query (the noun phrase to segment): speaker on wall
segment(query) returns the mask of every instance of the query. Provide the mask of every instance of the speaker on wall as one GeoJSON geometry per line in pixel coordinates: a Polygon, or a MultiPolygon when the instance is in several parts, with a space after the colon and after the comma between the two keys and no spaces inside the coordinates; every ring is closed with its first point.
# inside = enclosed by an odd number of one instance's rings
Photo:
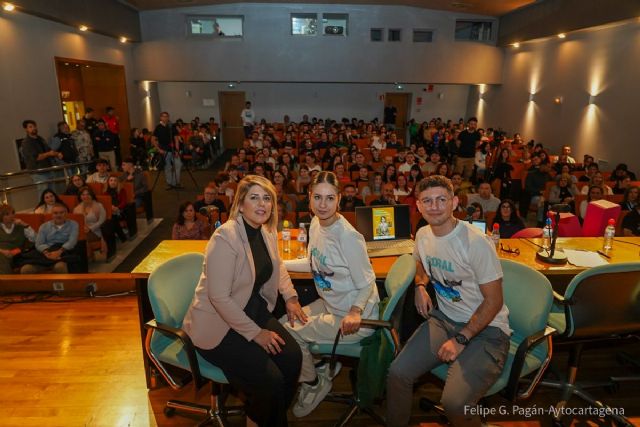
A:
{"type": "Polygon", "coordinates": [[[330,35],[342,35],[344,31],[344,27],[340,26],[326,26],[325,29],[325,34],[330,35]]]}

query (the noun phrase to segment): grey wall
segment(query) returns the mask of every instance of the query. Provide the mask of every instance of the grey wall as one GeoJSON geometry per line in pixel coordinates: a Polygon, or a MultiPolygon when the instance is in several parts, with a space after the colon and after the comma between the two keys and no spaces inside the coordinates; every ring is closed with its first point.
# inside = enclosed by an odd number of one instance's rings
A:
{"type": "Polygon", "coordinates": [[[478,100],[478,89],[470,91],[468,114],[483,113],[484,121],[480,125],[501,125],[510,132],[521,131],[525,139],[532,138],[550,147],[555,154],[563,144],[571,145],[577,159],[588,153],[599,159],[608,161],[610,169],[620,162],[628,163],[636,172],[640,172],[640,154],[636,134],[638,95],[640,91],[640,35],[637,22],[633,21],[606,28],[588,30],[569,34],[564,41],[555,38],[524,44],[518,49],[506,48],[502,85],[488,87],[484,100],[478,100]],[[588,104],[590,94],[597,95],[594,106],[588,104]],[[552,99],[562,95],[562,105],[555,105],[552,99]],[[534,92],[534,102],[528,102],[529,92],[534,92]]]}
{"type": "Polygon", "coordinates": [[[124,45],[112,38],[90,33],[80,33],[70,27],[21,13],[0,15],[0,34],[2,41],[0,52],[0,79],[3,83],[0,87],[0,115],[3,119],[3,125],[0,129],[0,147],[3,153],[0,157],[0,173],[18,170],[19,166],[14,140],[25,135],[20,123],[25,119],[30,117],[38,122],[41,135],[48,139],[55,133],[55,124],[62,119],[62,112],[54,58],[56,56],[125,65],[131,124],[138,123],[140,114],[140,95],[133,80],[131,45],[124,45]]]}
{"type": "Polygon", "coordinates": [[[371,121],[375,116],[382,120],[383,101],[379,97],[387,92],[411,93],[412,105],[409,116],[421,121],[437,116],[455,119],[459,118],[466,109],[469,85],[435,85],[432,92],[425,92],[425,85],[404,85],[402,90],[398,90],[392,85],[369,84],[311,83],[239,83],[232,89],[221,83],[206,83],[158,82],[161,109],[167,109],[174,119],[180,117],[187,121],[197,116],[204,120],[213,115],[219,122],[218,92],[232,90],[245,92],[246,99],[252,101],[258,119],[264,118],[268,121],[282,121],[284,115],[288,114],[293,121],[300,121],[304,113],[311,117],[340,119],[344,117],[356,117],[371,121]],[[203,99],[214,99],[215,107],[203,107],[203,99]],[[423,98],[418,106],[418,97],[423,98]]]}
{"type": "Polygon", "coordinates": [[[162,81],[237,81],[288,82],[447,83],[501,83],[502,51],[488,43],[454,42],[455,20],[469,15],[398,6],[313,5],[279,4],[253,4],[249,3],[140,12],[143,42],[135,50],[138,76],[142,79],[162,81]],[[186,18],[188,14],[228,14],[244,16],[244,37],[240,39],[194,39],[186,36],[186,18]],[[349,37],[322,36],[290,36],[290,12],[342,13],[349,13],[349,37]],[[399,42],[370,42],[370,28],[399,28],[403,30],[403,40],[399,42]],[[412,28],[435,29],[435,43],[412,43],[412,28]]]}

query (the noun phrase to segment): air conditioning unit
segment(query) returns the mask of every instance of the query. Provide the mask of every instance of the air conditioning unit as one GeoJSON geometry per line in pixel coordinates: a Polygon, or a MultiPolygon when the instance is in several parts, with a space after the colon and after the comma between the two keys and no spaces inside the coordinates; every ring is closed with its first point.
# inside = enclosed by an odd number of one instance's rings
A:
{"type": "Polygon", "coordinates": [[[340,26],[326,26],[324,30],[325,30],[325,34],[330,35],[342,35],[344,32],[344,27],[340,26]]]}

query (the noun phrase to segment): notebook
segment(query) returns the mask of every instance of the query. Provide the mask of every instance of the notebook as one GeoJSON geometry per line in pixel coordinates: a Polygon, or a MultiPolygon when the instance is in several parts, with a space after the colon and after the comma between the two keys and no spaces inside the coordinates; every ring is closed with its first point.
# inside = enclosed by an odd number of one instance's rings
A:
{"type": "Polygon", "coordinates": [[[363,235],[366,242],[368,257],[374,257],[397,256],[408,253],[412,253],[415,244],[411,237],[411,229],[409,207],[408,205],[391,205],[387,206],[372,206],[356,207],[356,229],[363,235]]]}

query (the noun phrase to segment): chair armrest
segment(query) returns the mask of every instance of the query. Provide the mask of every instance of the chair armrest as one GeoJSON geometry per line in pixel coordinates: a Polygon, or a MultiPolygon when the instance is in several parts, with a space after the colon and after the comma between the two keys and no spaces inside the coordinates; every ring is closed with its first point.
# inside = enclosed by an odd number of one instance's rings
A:
{"type": "Polygon", "coordinates": [[[530,394],[537,383],[541,378],[551,359],[552,351],[552,337],[557,331],[548,325],[545,329],[538,332],[525,338],[518,347],[512,364],[508,382],[504,392],[505,397],[511,401],[515,401],[518,397],[518,385],[526,356],[530,350],[544,340],[547,340],[548,346],[548,352],[547,357],[538,370],[536,377],[529,388],[521,397],[526,398],[530,394]]]}
{"type": "MultiPolygon", "coordinates": [[[[154,318],[145,324],[145,328],[151,330],[158,330],[178,338],[182,343],[187,354],[190,372],[195,382],[196,390],[199,390],[206,382],[200,372],[199,365],[197,359],[195,348],[189,336],[181,329],[164,324],[158,323],[154,318]]],[[[150,344],[147,349],[150,354],[150,344]]]]}
{"type": "Polygon", "coordinates": [[[362,319],[360,324],[363,327],[374,329],[380,328],[380,327],[388,329],[392,329],[392,326],[391,322],[382,320],[368,319],[362,319]]]}
{"type": "Polygon", "coordinates": [[[566,305],[571,301],[565,300],[564,296],[557,293],[558,292],[553,291],[553,296],[554,302],[559,304],[562,305],[566,305]]]}

